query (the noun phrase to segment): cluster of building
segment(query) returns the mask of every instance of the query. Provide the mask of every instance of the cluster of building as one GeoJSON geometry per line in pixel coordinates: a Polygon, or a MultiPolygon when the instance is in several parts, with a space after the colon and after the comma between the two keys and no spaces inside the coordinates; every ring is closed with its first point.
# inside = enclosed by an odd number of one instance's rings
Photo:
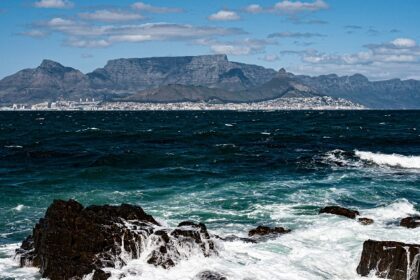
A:
{"type": "Polygon", "coordinates": [[[267,101],[244,103],[219,103],[197,102],[163,103],[149,103],[127,102],[102,102],[88,99],[77,102],[73,101],[66,101],[48,102],[31,105],[20,104],[16,104],[10,107],[6,107],[0,108],[0,110],[25,110],[44,111],[48,110],[55,111],[115,111],[119,110],[140,111],[152,111],[197,110],[225,110],[246,111],[259,110],[264,111],[287,110],[350,110],[365,109],[364,106],[354,103],[345,99],[338,99],[326,96],[319,97],[293,98],[280,98],[267,101]]]}

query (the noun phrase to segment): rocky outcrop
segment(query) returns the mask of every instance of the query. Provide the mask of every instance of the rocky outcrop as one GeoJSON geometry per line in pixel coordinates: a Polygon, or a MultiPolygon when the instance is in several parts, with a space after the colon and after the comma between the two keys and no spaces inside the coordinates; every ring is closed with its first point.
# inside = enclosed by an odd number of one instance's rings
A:
{"type": "Polygon", "coordinates": [[[107,279],[111,275],[105,271],[108,267],[123,267],[129,260],[145,256],[149,264],[165,268],[169,268],[177,264],[180,260],[189,258],[191,254],[200,254],[204,257],[216,253],[214,244],[210,237],[204,224],[197,224],[193,222],[184,222],[174,229],[163,228],[153,217],[145,213],[141,207],[124,204],[120,206],[95,206],[85,207],[73,200],[66,201],[56,200],[48,209],[44,218],[40,220],[33,230],[33,234],[26,239],[17,253],[20,257],[21,266],[33,266],[39,268],[42,276],[52,280],[59,279],[80,279],[85,275],[93,273],[93,280],[107,279]]]}
{"type": "Polygon", "coordinates": [[[338,206],[328,206],[321,209],[320,208],[319,214],[323,214],[324,213],[342,216],[352,219],[355,219],[359,214],[359,212],[355,210],[352,210],[338,206]]]}
{"type": "Polygon", "coordinates": [[[369,218],[361,217],[363,218],[359,218],[358,221],[360,224],[365,225],[370,225],[374,223],[374,220],[369,218]]]}
{"type": "Polygon", "coordinates": [[[415,216],[411,217],[407,217],[401,220],[400,222],[400,226],[401,226],[412,229],[415,228],[420,227],[420,216],[415,216]]]}
{"type": "Polygon", "coordinates": [[[363,250],[360,262],[357,268],[358,275],[367,276],[374,270],[378,277],[395,280],[420,280],[420,244],[407,244],[391,241],[379,241],[369,240],[364,242],[363,246],[363,250]]]}
{"type": "Polygon", "coordinates": [[[291,232],[291,230],[283,228],[284,227],[276,227],[272,228],[265,226],[258,226],[257,228],[253,229],[248,232],[248,236],[252,237],[255,236],[275,235],[279,235],[284,234],[291,232]]]}
{"type": "Polygon", "coordinates": [[[228,280],[228,278],[227,278],[221,274],[217,272],[211,271],[204,271],[195,276],[194,280],[228,280]]]}

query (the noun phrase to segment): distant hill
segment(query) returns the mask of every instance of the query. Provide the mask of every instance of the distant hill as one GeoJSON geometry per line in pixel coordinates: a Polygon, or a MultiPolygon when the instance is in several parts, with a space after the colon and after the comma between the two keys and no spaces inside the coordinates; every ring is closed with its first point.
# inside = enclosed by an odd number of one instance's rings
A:
{"type": "Polygon", "coordinates": [[[297,97],[327,96],[346,99],[370,108],[389,109],[420,109],[420,81],[412,80],[403,81],[398,79],[371,82],[361,74],[341,77],[333,74],[314,77],[291,74],[282,69],[277,71],[259,66],[234,62],[230,62],[225,55],[206,55],[204,56],[171,57],[119,59],[109,61],[104,68],[100,68],[86,75],[80,71],[49,60],[44,60],[39,67],[20,71],[0,81],[0,104],[26,103],[31,104],[48,101],[67,100],[77,100],[81,98],[96,98],[102,100],[110,100],[144,102],[181,102],[185,101],[238,102],[265,101],[278,98],[297,97]]]}

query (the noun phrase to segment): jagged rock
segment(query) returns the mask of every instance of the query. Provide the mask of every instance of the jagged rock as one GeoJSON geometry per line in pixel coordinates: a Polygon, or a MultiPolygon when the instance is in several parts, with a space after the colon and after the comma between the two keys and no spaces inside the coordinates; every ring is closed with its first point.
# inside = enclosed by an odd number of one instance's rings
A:
{"type": "Polygon", "coordinates": [[[101,280],[109,278],[109,273],[102,269],[110,267],[121,267],[125,265],[127,260],[138,258],[145,252],[151,252],[147,255],[148,263],[165,268],[171,267],[181,260],[189,257],[193,250],[206,256],[215,252],[214,245],[204,225],[190,222],[182,223],[175,230],[163,229],[153,217],[145,213],[141,207],[124,204],[120,206],[92,206],[84,208],[81,204],[73,200],[66,201],[56,200],[48,209],[44,218],[40,220],[33,230],[33,234],[24,240],[21,247],[17,252],[20,257],[21,266],[32,266],[40,268],[41,275],[52,280],[59,279],[80,279],[85,275],[93,273],[93,280],[101,280]],[[188,247],[189,250],[181,251],[181,247],[188,247]]]}
{"type": "Polygon", "coordinates": [[[374,223],[374,220],[373,219],[362,217],[364,218],[359,218],[358,221],[360,223],[363,225],[370,225],[374,223]]]}
{"type": "Polygon", "coordinates": [[[291,230],[283,228],[284,227],[276,227],[272,228],[265,226],[258,226],[257,228],[253,229],[248,232],[248,236],[252,237],[257,235],[260,236],[279,234],[285,234],[291,232],[291,230]]]}
{"type": "Polygon", "coordinates": [[[381,278],[396,280],[420,280],[420,244],[407,244],[391,241],[379,241],[369,240],[364,242],[363,246],[363,250],[360,262],[357,268],[357,273],[363,276],[368,276],[372,271],[376,271],[376,275],[381,278]]]}
{"type": "Polygon", "coordinates": [[[217,272],[211,271],[204,271],[196,275],[194,279],[197,280],[227,280],[227,278],[221,274],[217,272]]]}
{"type": "Polygon", "coordinates": [[[347,217],[353,219],[355,219],[359,214],[359,212],[355,210],[352,210],[348,209],[338,206],[328,206],[321,209],[320,208],[319,214],[323,214],[324,213],[337,215],[347,217]]]}
{"type": "Polygon", "coordinates": [[[413,229],[414,228],[420,227],[420,216],[414,216],[412,217],[408,217],[401,220],[400,225],[404,227],[413,229]]]}

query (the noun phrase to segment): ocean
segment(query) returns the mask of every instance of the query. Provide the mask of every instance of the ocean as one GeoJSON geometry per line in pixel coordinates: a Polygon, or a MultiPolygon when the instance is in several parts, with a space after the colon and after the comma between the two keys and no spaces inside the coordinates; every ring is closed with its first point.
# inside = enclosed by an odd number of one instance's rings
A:
{"type": "Polygon", "coordinates": [[[118,112],[0,112],[0,279],[41,279],[38,270],[33,268],[19,268],[13,253],[54,199],[75,199],[85,205],[129,203],[139,205],[148,213],[167,226],[175,226],[182,220],[196,220],[206,224],[210,232],[223,236],[233,234],[246,237],[248,230],[260,225],[289,227],[293,232],[256,244],[218,241],[218,255],[207,258],[195,256],[169,270],[154,267],[139,260],[132,260],[123,268],[113,271],[113,279],[191,279],[203,269],[218,271],[230,279],[248,280],[253,279],[359,279],[356,270],[364,241],[370,239],[420,243],[420,229],[406,229],[398,225],[399,219],[420,213],[420,111],[341,111],[209,112],[118,112]],[[318,213],[320,208],[328,205],[339,205],[360,210],[361,216],[375,219],[374,225],[364,226],[351,219],[318,213]]]}

